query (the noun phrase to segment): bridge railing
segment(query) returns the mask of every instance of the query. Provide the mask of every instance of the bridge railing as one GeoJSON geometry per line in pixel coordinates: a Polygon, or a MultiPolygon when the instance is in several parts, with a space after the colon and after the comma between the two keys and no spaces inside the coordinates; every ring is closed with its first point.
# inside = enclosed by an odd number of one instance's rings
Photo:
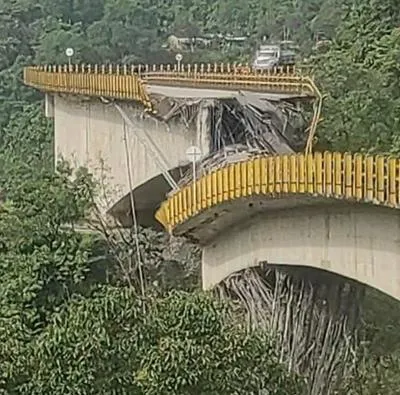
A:
{"type": "Polygon", "coordinates": [[[234,163],[221,168],[215,169],[201,176],[195,183],[191,182],[173,193],[162,205],[156,214],[156,218],[167,230],[171,231],[178,225],[201,212],[219,204],[237,199],[260,195],[265,195],[266,199],[281,198],[290,195],[305,195],[359,202],[366,202],[396,208],[400,208],[400,159],[383,156],[368,156],[325,152],[321,153],[255,157],[242,162],[234,163]]]}
{"type": "Polygon", "coordinates": [[[311,78],[303,74],[302,70],[291,67],[285,67],[264,71],[257,71],[245,65],[229,64],[219,64],[169,65],[56,65],[32,66],[24,69],[24,80],[27,85],[43,90],[48,91],[126,99],[137,100],[149,106],[150,100],[145,87],[145,83],[195,87],[199,88],[216,87],[227,89],[251,89],[259,91],[271,92],[295,93],[302,95],[315,97],[317,94],[315,86],[311,78]]]}
{"type": "Polygon", "coordinates": [[[219,73],[220,74],[235,74],[279,75],[298,75],[309,76],[311,73],[311,68],[308,66],[283,66],[266,69],[257,69],[248,64],[234,63],[195,63],[193,64],[129,64],[105,64],[101,65],[79,64],[63,65],[59,66],[49,65],[32,66],[41,68],[49,71],[54,70],[54,67],[60,67],[63,72],[76,72],[111,74],[137,74],[144,76],[154,73],[177,73],[175,72],[189,73],[193,72],[202,74],[206,73],[211,74],[219,73]]]}
{"type": "Polygon", "coordinates": [[[120,75],[112,73],[101,73],[97,72],[97,68],[93,68],[93,72],[88,66],[77,67],[63,66],[34,66],[24,68],[24,83],[29,86],[48,92],[55,92],[89,96],[105,97],[138,101],[148,108],[152,107],[151,102],[144,83],[137,74],[126,74],[120,75]]]}
{"type": "Polygon", "coordinates": [[[222,72],[216,71],[202,71],[199,69],[189,67],[183,70],[160,71],[142,71],[141,75],[144,80],[150,84],[158,85],[183,86],[199,88],[242,89],[253,90],[258,92],[285,93],[296,94],[300,96],[317,97],[311,78],[292,71],[286,72],[282,70],[273,70],[269,72],[261,72],[249,70],[234,69],[234,70],[222,72]]]}
{"type": "MultiPolygon", "coordinates": [[[[267,69],[263,69],[255,68],[247,63],[243,64],[239,63],[195,63],[193,64],[164,64],[142,65],[137,65],[129,66],[133,72],[145,75],[157,73],[176,73],[215,74],[225,74],[244,75],[249,74],[261,76],[266,75],[309,76],[311,69],[305,66],[300,67],[293,65],[275,67],[267,69]]],[[[117,64],[116,68],[122,68],[125,66],[118,66],[117,64]]]]}

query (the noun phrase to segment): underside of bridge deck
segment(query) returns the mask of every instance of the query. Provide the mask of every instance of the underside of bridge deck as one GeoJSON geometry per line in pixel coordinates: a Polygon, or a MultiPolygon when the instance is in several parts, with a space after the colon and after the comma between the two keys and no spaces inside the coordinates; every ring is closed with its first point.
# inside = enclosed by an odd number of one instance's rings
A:
{"type": "Polygon", "coordinates": [[[273,265],[282,265],[310,267],[333,272],[376,288],[400,300],[400,269],[398,264],[400,260],[400,213],[386,208],[342,204],[344,205],[313,206],[271,211],[258,215],[229,227],[208,242],[203,248],[203,288],[211,288],[233,273],[266,262],[273,265]]]}

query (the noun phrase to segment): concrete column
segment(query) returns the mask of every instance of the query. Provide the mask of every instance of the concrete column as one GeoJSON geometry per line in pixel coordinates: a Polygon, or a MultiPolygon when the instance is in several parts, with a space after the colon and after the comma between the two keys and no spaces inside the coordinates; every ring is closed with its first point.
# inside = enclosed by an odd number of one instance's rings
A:
{"type": "Polygon", "coordinates": [[[200,149],[204,156],[208,155],[210,151],[211,131],[211,111],[214,105],[214,100],[202,100],[199,105],[199,111],[197,116],[196,129],[196,144],[200,149]]]}
{"type": "Polygon", "coordinates": [[[48,93],[46,93],[45,96],[45,117],[50,118],[54,118],[54,96],[48,93]]]}

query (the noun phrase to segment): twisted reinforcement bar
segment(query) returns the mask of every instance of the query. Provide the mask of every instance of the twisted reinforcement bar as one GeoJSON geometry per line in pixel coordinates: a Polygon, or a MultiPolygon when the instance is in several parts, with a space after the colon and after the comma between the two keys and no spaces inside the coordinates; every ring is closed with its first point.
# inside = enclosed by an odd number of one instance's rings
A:
{"type": "Polygon", "coordinates": [[[316,196],[376,204],[400,209],[400,159],[384,156],[366,156],[359,154],[326,153],[284,155],[280,156],[262,156],[216,169],[202,176],[194,183],[190,183],[174,193],[164,202],[156,213],[156,218],[169,232],[173,232],[174,228],[200,213],[221,203],[255,195],[265,195],[265,199],[276,199],[290,194],[316,196]]]}

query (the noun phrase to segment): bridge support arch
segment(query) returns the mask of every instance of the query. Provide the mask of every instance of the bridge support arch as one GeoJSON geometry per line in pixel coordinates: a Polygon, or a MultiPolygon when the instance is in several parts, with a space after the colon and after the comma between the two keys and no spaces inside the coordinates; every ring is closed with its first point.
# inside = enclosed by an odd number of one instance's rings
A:
{"type": "Polygon", "coordinates": [[[323,205],[285,209],[257,215],[245,222],[227,228],[203,247],[202,272],[204,288],[212,288],[231,274],[266,261],[273,265],[290,265],[316,268],[332,272],[376,288],[395,298],[400,299],[400,214],[396,211],[380,207],[362,206],[351,204],[340,204],[331,206],[323,205]]]}

